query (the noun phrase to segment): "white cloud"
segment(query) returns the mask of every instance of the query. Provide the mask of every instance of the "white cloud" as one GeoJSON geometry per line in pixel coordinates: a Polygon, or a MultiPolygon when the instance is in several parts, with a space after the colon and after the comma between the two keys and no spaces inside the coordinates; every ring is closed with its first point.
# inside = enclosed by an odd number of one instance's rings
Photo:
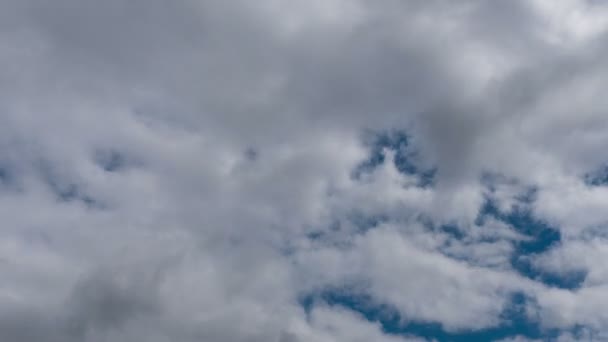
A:
{"type": "Polygon", "coordinates": [[[244,341],[399,341],[409,339],[385,334],[380,325],[346,309],[318,303],[307,316],[297,299],[311,292],[348,285],[366,289],[375,301],[394,307],[405,320],[438,322],[447,331],[489,328],[503,323],[502,314],[514,292],[523,292],[537,307],[542,325],[566,329],[580,323],[599,333],[608,330],[601,294],[607,282],[603,260],[606,187],[585,185],[582,176],[607,162],[602,158],[608,142],[606,113],[605,6],[584,1],[514,1],[498,4],[482,1],[292,1],[142,1],[10,0],[0,3],[0,273],[0,338],[13,341],[244,341]],[[527,256],[538,270],[561,274],[582,269],[589,273],[578,291],[552,288],[516,272],[510,264],[520,242],[533,239],[494,217],[476,225],[480,208],[490,196],[502,213],[510,211],[528,189],[535,189],[531,215],[559,229],[563,241],[547,252],[527,256]],[[362,141],[366,133],[404,130],[422,170],[437,168],[433,186],[418,187],[418,175],[399,173],[394,150],[385,149],[385,161],[359,177],[352,176],[371,151],[362,141]],[[493,192],[481,180],[487,174],[500,176],[493,192]],[[462,239],[440,229],[446,224],[455,226],[462,239]]]}

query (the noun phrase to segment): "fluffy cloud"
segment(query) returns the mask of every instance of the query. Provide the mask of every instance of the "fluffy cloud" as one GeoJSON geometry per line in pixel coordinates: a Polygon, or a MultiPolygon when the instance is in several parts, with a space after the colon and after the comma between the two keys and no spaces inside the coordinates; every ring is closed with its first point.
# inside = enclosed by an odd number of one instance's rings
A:
{"type": "Polygon", "coordinates": [[[7,0],[0,4],[0,213],[0,339],[10,341],[397,341],[477,337],[512,340],[601,338],[608,329],[602,296],[608,279],[602,261],[608,244],[605,239],[607,193],[604,152],[608,143],[605,88],[608,8],[598,1],[381,1],[148,1],[7,0]]]}

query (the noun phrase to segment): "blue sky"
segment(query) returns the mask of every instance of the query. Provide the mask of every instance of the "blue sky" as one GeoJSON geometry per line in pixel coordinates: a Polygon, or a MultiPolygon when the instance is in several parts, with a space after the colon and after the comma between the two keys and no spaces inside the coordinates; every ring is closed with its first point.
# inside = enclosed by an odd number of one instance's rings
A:
{"type": "Polygon", "coordinates": [[[129,342],[210,341],[219,342],[608,341],[608,214],[608,96],[608,5],[601,1],[573,0],[458,1],[272,0],[144,0],[5,0],[0,2],[0,315],[0,342],[129,342]]]}

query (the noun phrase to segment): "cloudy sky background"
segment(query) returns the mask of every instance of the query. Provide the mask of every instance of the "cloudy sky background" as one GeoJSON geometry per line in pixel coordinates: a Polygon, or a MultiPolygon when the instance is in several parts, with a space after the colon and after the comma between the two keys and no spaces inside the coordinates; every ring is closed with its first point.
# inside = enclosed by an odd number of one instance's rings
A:
{"type": "Polygon", "coordinates": [[[13,342],[252,341],[268,342],[449,341],[608,340],[608,95],[608,4],[601,0],[461,1],[282,0],[232,1],[180,0],[0,0],[0,340],[13,342]]]}

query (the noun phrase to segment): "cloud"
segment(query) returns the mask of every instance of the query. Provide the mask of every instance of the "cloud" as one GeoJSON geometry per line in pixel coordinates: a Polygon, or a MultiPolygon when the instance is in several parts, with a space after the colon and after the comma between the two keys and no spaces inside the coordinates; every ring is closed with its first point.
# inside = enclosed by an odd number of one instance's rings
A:
{"type": "Polygon", "coordinates": [[[606,8],[598,2],[572,0],[492,3],[484,1],[274,1],[144,1],[8,0],[0,4],[0,207],[0,339],[14,341],[358,341],[400,341],[488,335],[515,340],[601,338],[608,327],[602,308],[606,272],[601,262],[605,248],[605,152],[608,142],[606,112],[606,8]],[[391,331],[356,308],[320,300],[304,306],[301,299],[333,292],[362,297],[397,314],[399,328],[391,331]],[[434,329],[408,331],[415,323],[434,329]]]}

